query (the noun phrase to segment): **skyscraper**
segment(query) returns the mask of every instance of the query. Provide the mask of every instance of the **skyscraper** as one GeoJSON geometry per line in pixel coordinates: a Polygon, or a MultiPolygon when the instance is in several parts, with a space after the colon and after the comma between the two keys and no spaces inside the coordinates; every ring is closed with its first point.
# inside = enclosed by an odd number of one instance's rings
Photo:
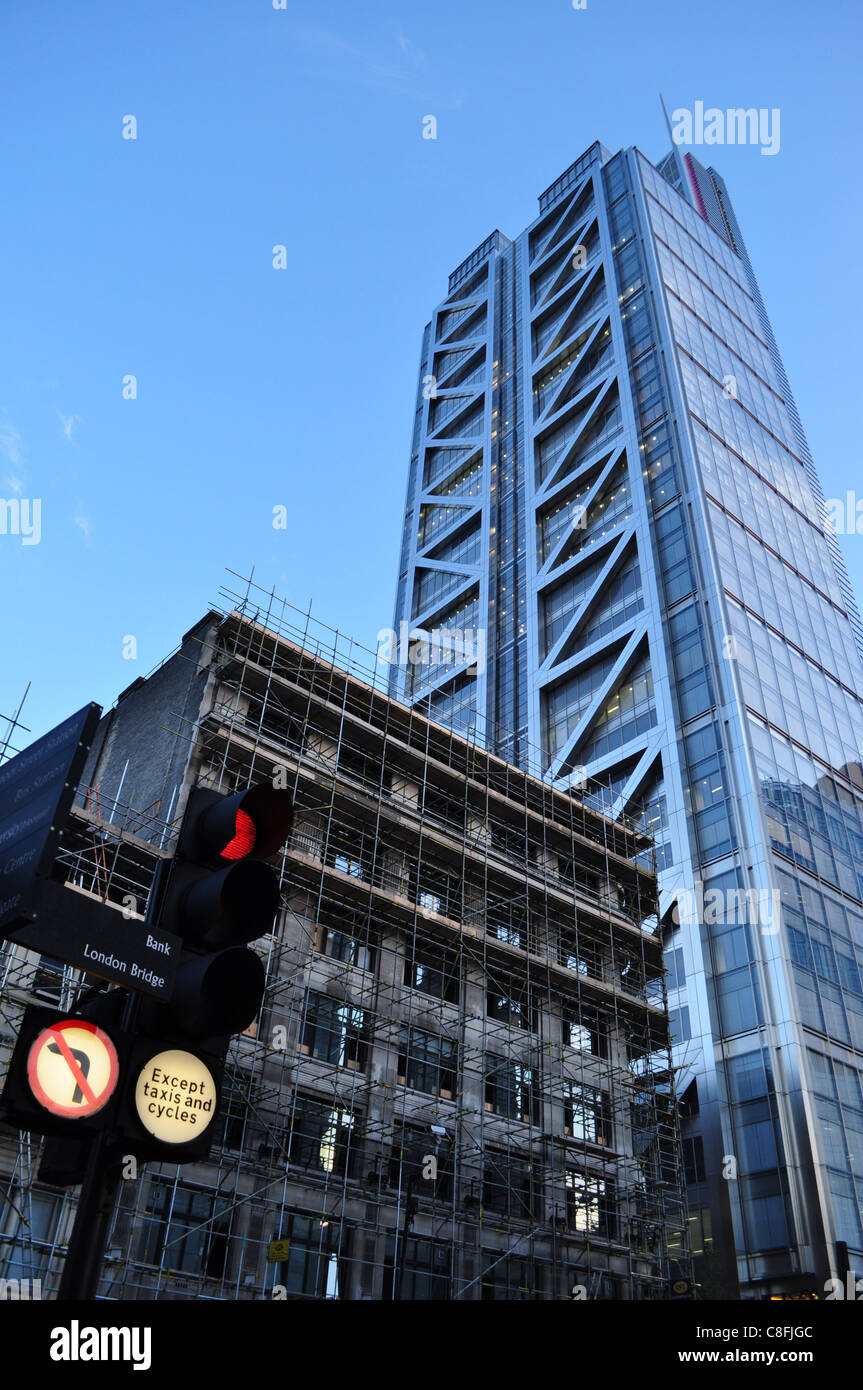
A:
{"type": "Polygon", "coordinates": [[[863,767],[863,629],[795,405],[728,193],[719,175],[676,147],[656,167],[635,147],[614,154],[596,142],[539,197],[539,217],[513,241],[496,230],[457,267],[423,337],[395,616],[400,641],[391,689],[441,722],[476,731],[499,755],[527,765],[541,748],[541,772],[621,813],[639,807],[655,838],[685,1140],[692,1244],[705,1293],[722,1297],[800,1294],[843,1272],[845,1242],[851,1266],[863,1274],[863,767]]]}

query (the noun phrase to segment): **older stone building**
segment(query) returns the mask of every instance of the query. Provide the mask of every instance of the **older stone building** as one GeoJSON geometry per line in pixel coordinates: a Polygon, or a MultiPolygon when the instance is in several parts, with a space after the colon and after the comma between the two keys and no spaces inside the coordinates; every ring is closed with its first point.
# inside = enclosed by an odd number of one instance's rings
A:
{"type": "MultiPolygon", "coordinates": [[[[267,991],[259,1020],[232,1044],[217,1137],[208,1162],[144,1166],[122,1185],[99,1292],[110,1298],[548,1299],[669,1297],[670,1280],[686,1275],[685,1220],[655,879],[648,840],[573,794],[555,789],[388,696],[369,653],[343,658],[338,640],[285,606],[257,613],[249,591],[203,617],[156,673],[130,687],[103,719],[61,857],[69,884],[140,915],[159,859],[170,854],[189,787],[198,782],[226,792],[273,778],[293,793],[297,819],[281,865],[282,905],[271,933],[254,944],[267,966],[267,991]]],[[[0,1273],[43,1279],[43,1297],[55,1290],[76,1194],[39,1181],[39,1140],[6,1130],[0,1144],[6,1193],[0,1273]]],[[[69,1005],[80,987],[76,972],[6,945],[2,956],[6,1053],[17,1009],[36,996],[69,1005]]]]}

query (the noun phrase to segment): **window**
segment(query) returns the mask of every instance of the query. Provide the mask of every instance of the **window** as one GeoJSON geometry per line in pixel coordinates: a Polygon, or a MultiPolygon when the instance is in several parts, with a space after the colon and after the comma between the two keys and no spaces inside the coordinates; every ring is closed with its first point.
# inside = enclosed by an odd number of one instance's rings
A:
{"type": "Polygon", "coordinates": [[[382,1294],[384,1300],[437,1301],[448,1300],[450,1296],[451,1249],[448,1245],[428,1239],[400,1235],[388,1237],[386,1249],[386,1269],[382,1294]]]}
{"type": "Polygon", "coordinates": [[[571,951],[567,951],[563,956],[561,963],[567,968],[577,973],[585,975],[589,973],[587,960],[571,951]]]}
{"type": "Polygon", "coordinates": [[[766,1051],[756,1050],[728,1059],[727,1066],[730,1096],[732,1102],[746,1101],[769,1095],[772,1091],[772,1076],[767,1059],[766,1051]]]}
{"type": "Polygon", "coordinates": [[[700,1114],[700,1108],[697,1084],[697,1078],[693,1079],[684,1090],[679,1101],[679,1112],[682,1119],[691,1118],[700,1114]]]}
{"type": "Polygon", "coordinates": [[[563,931],[560,936],[558,955],[559,963],[578,974],[589,974],[599,979],[603,979],[603,950],[598,944],[576,934],[563,931]]]}
{"type": "Polygon", "coordinates": [[[609,1236],[613,1235],[613,1224],[612,1213],[607,1193],[608,1184],[603,1180],[593,1178],[575,1170],[567,1170],[566,1177],[567,1216],[569,1227],[580,1232],[589,1232],[609,1236]]]}
{"type": "Polygon", "coordinates": [[[226,1076],[223,1088],[220,1109],[220,1122],[222,1126],[222,1137],[221,1142],[224,1147],[236,1149],[242,1147],[245,1127],[249,1113],[249,1083],[240,1076],[233,1075],[229,1080],[226,1076]]]}
{"type": "Polygon", "coordinates": [[[339,1297],[339,1266],[336,1252],[339,1247],[340,1228],[338,1224],[326,1218],[296,1213],[284,1212],[279,1232],[273,1232],[272,1238],[289,1242],[288,1259],[273,1265],[273,1285],[282,1284],[289,1295],[321,1299],[339,1297]]]}
{"type": "Polygon", "coordinates": [[[350,1175],[355,1154],[352,1145],[354,1141],[354,1116],[342,1107],[333,1105],[312,1096],[297,1095],[290,1133],[289,1157],[291,1162],[323,1174],[350,1175]]]}
{"type": "Polygon", "coordinates": [[[389,1182],[393,1189],[405,1189],[410,1185],[412,1196],[446,1201],[452,1194],[453,1140],[449,1134],[440,1135],[433,1132],[430,1127],[404,1125],[400,1138],[395,1138],[389,1162],[389,1182]]]}
{"type": "Polygon", "coordinates": [[[593,605],[593,611],[587,623],[582,629],[581,639],[585,647],[631,618],[644,607],[640,584],[640,570],[637,556],[632,556],[624,564],[610,583],[604,587],[601,600],[593,605]]]}
{"type": "Polygon", "coordinates": [[[482,1300],[502,1300],[506,1301],[531,1300],[541,1297],[536,1271],[529,1260],[510,1255],[501,1258],[499,1251],[483,1250],[481,1256],[484,1268],[481,1278],[482,1300]]]}
{"type": "Polygon", "coordinates": [[[498,924],[490,928],[490,933],[501,941],[516,947],[521,947],[523,943],[521,931],[518,928],[502,924],[498,924]]]}
{"type": "Polygon", "coordinates": [[[623,682],[609,694],[591,728],[589,740],[579,746],[579,759],[585,763],[612,751],[653,727],[657,718],[653,700],[653,680],[649,655],[644,653],[624,677],[623,682]]]}
{"type": "MultiPolygon", "coordinates": [[[[546,754],[549,759],[564,749],[568,739],[605,681],[615,662],[617,652],[597,658],[587,669],[559,682],[549,688],[544,698],[544,730],[546,754]]],[[[566,517],[567,525],[571,530],[571,521],[566,517]]]]}
{"type": "Polygon", "coordinates": [[[362,878],[363,876],[361,861],[357,858],[341,852],[337,852],[333,858],[333,867],[339,871],[356,878],[362,878]]]}
{"type": "Polygon", "coordinates": [[[862,993],[859,970],[855,960],[845,956],[837,951],[836,958],[840,980],[844,989],[848,990],[858,995],[862,993]]]}
{"type": "Polygon", "coordinates": [[[709,1207],[700,1207],[688,1216],[687,1223],[690,1246],[693,1256],[697,1257],[712,1253],[713,1248],[711,1215],[709,1207]]]}
{"type": "Polygon", "coordinates": [[[454,1094],[457,1066],[457,1044],[449,1039],[412,1028],[401,1029],[398,1065],[398,1079],[401,1084],[450,1100],[454,1094]]]}
{"type": "Polygon", "coordinates": [[[601,1091],[569,1080],[566,1084],[564,1100],[564,1127],[566,1135],[583,1142],[604,1145],[610,1142],[611,1134],[606,1097],[601,1091]]]}
{"type": "Polygon", "coordinates": [[[606,164],[603,170],[603,177],[606,185],[608,201],[613,202],[626,192],[627,186],[627,173],[623,155],[619,155],[606,164]]]}
{"type": "Polygon", "coordinates": [[[657,517],[655,522],[660,561],[665,584],[666,601],[670,605],[692,592],[694,585],[686,527],[682,508],[679,504],[657,517]]]}
{"type": "Polygon", "coordinates": [[[521,1028],[531,1029],[532,1021],[527,990],[509,981],[501,981],[502,989],[489,989],[487,993],[487,1013],[490,1018],[521,1028]]]}
{"type": "Polygon", "coordinates": [[[351,931],[325,924],[319,924],[316,947],[318,951],[332,958],[365,970],[373,970],[373,954],[364,937],[355,934],[351,931]]]}
{"type": "Polygon", "coordinates": [[[674,1123],[670,1096],[659,1091],[638,1091],[631,1107],[632,1138],[633,1152],[641,1169],[648,1190],[652,1190],[653,1185],[659,1182],[674,1185],[679,1181],[675,1154],[664,1141],[662,1137],[668,1126],[674,1123]]]}
{"type": "Polygon", "coordinates": [[[643,290],[628,301],[625,312],[623,316],[629,354],[631,360],[641,355],[653,343],[653,334],[648,309],[648,301],[643,290]]]}
{"type": "Polygon", "coordinates": [[[55,1195],[32,1189],[21,1191],[17,1187],[10,1189],[2,1209],[5,1216],[5,1231],[0,1242],[0,1277],[7,1279],[30,1280],[43,1278],[47,1274],[53,1246],[56,1236],[61,1199],[55,1195]]]}
{"type": "Polygon", "coordinates": [[[608,1023],[606,1018],[593,1009],[568,1006],[564,1009],[563,1022],[563,1041],[566,1045],[590,1054],[602,1057],[607,1056],[608,1023]]]}
{"type": "Polygon", "coordinates": [[[431,892],[423,890],[419,892],[418,901],[419,907],[425,911],[440,914],[442,905],[440,896],[431,892]]]}
{"type": "Polygon", "coordinates": [[[744,1215],[752,1250],[785,1249],[789,1243],[789,1201],[782,1176],[778,1173],[769,1173],[741,1179],[741,1192],[743,1197],[744,1215]]]}
{"type": "Polygon", "coordinates": [[[484,1209],[515,1220],[531,1220],[538,1196],[532,1178],[532,1171],[529,1159],[518,1152],[498,1151],[486,1148],[484,1155],[482,1201],[484,1209]]]}
{"type": "Polygon", "coordinates": [[[365,1061],[364,1011],[323,995],[309,991],[307,1009],[300,1049],[306,1055],[352,1069],[362,1069],[365,1061]]]}
{"type": "Polygon", "coordinates": [[[457,1003],[459,996],[458,964],[443,952],[426,947],[417,947],[413,956],[405,961],[404,979],[405,984],[435,998],[457,1003]]]}
{"type": "Polygon", "coordinates": [[[41,954],[32,982],[32,992],[38,997],[59,1005],[62,992],[64,964],[55,958],[48,955],[41,954]]]}
{"type": "Polygon", "coordinates": [[[691,814],[694,820],[701,854],[705,861],[720,857],[736,846],[736,835],[731,818],[731,802],[717,725],[710,725],[686,737],[685,743],[690,785],[691,814]]]}
{"type": "MultiPolygon", "coordinates": [[[[736,1144],[740,1172],[750,1174],[776,1168],[781,1163],[779,1138],[769,1099],[764,1098],[734,1105],[736,1144]]],[[[841,1135],[838,1112],[834,1116],[825,1113],[822,1107],[826,1102],[818,1101],[819,1130],[827,1145],[841,1135]],[[834,1118],[837,1122],[835,1129],[830,1123],[834,1118]]]]}
{"type": "Polygon", "coordinates": [[[716,983],[722,1031],[727,1034],[739,1033],[756,1028],[761,1022],[760,994],[757,982],[748,965],[719,976],[716,983]]]}
{"type": "Polygon", "coordinates": [[[697,603],[693,603],[681,612],[671,617],[669,621],[672,640],[672,658],[677,681],[677,692],[681,719],[684,723],[707,711],[714,703],[712,683],[705,650],[697,603]]]}
{"type": "Polygon", "coordinates": [[[338,871],[358,879],[365,878],[364,866],[363,841],[362,836],[343,825],[334,823],[330,826],[325,862],[338,871]]]}
{"type": "Polygon", "coordinates": [[[683,1138],[684,1181],[688,1186],[705,1180],[706,1173],[704,1157],[703,1140],[701,1136],[683,1138]]]}
{"type": "Polygon", "coordinates": [[[837,1231],[841,1233],[840,1237],[853,1247],[860,1248],[861,1238],[860,1213],[856,1202],[854,1185],[851,1175],[847,1172],[829,1168],[828,1173],[837,1231]]]}
{"type": "Polygon", "coordinates": [[[667,978],[667,989],[671,990],[683,987],[686,979],[683,960],[683,951],[680,947],[665,953],[665,962],[668,973],[667,978]]]}
{"type": "Polygon", "coordinates": [[[538,1122],[539,1108],[539,1098],[534,1094],[532,1069],[512,1060],[488,1055],[485,1084],[485,1107],[488,1111],[526,1122],[538,1122]]]}
{"type": "Polygon", "coordinates": [[[225,1272],[230,1232],[230,1202],[209,1192],[185,1186],[152,1181],[141,1228],[137,1258],[144,1263],[216,1279],[222,1278],[225,1272]]]}
{"type": "Polygon", "coordinates": [[[673,1045],[691,1039],[691,1033],[689,1006],[683,1006],[679,1008],[669,1010],[669,1020],[670,1038],[673,1045]]]}

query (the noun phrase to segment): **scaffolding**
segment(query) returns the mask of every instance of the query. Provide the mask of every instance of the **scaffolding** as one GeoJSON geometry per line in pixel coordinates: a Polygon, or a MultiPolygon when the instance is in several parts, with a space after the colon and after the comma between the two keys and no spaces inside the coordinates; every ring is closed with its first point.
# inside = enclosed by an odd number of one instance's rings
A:
{"type": "MultiPolygon", "coordinates": [[[[108,1298],[254,1298],[433,1299],[668,1298],[670,1279],[689,1278],[679,1132],[651,846],[638,814],[613,819],[601,811],[605,788],[558,788],[390,698],[378,659],[248,581],[223,597],[170,661],[190,663],[189,683],[207,674],[194,719],[177,716],[172,731],[188,752],[181,796],[137,812],[83,787],[58,862],[58,877],[135,917],[143,917],[157,860],[170,853],[187,789],[197,783],[225,792],[270,779],[292,791],[297,823],[281,859],[282,906],[272,932],[254,944],[266,964],[267,992],[259,1020],[231,1045],[214,1151],[204,1164],[148,1165],[122,1184],[99,1295],[108,1298]]],[[[22,1134],[0,1146],[8,1198],[0,1255],[54,1291],[74,1200],[37,1182],[37,1140],[22,1134]],[[54,1214],[24,1210],[35,1194],[54,1214]]],[[[0,996],[5,1042],[15,1010],[50,991],[60,1007],[71,1006],[82,984],[79,973],[6,946],[0,996]]],[[[135,757],[136,740],[118,721],[111,756],[135,757]]]]}

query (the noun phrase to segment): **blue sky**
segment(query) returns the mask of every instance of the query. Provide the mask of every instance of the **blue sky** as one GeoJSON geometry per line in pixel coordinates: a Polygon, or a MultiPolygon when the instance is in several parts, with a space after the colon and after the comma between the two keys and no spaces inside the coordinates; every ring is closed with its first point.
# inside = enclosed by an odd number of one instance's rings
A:
{"type": "MultiPolygon", "coordinates": [[[[569,0],[442,0],[428,4],[295,0],[218,0],[129,4],[49,0],[0,15],[2,160],[5,212],[0,229],[0,495],[42,499],[41,543],[0,535],[0,580],[4,590],[0,714],[10,714],[31,679],[24,718],[35,737],[92,698],[108,707],[125,686],[160,662],[218,594],[226,566],[255,578],[371,648],[391,618],[421,330],[454,268],[495,225],[514,236],[537,214],[536,196],[597,137],[613,149],[636,143],[654,160],[669,148],[657,92],[670,104],[781,108],[781,152],[769,158],[750,146],[711,150],[735,203],[828,497],[859,489],[860,336],[857,309],[861,192],[852,161],[859,123],[861,14],[845,0],[727,0],[719,7],[678,0],[593,0],[577,12],[569,0]],[[272,269],[273,245],[287,246],[288,269],[272,269]],[[422,139],[423,116],[437,117],[438,139],[422,139]],[[273,530],[273,507],[288,507],[288,528],[273,530]],[[121,138],[125,115],[137,117],[137,140],[121,138]],[[122,398],[126,374],[137,377],[137,400],[122,398]],[[137,638],[137,660],[122,657],[127,635],[137,638]]],[[[863,597],[863,537],[842,540],[855,589],[863,597]]]]}

